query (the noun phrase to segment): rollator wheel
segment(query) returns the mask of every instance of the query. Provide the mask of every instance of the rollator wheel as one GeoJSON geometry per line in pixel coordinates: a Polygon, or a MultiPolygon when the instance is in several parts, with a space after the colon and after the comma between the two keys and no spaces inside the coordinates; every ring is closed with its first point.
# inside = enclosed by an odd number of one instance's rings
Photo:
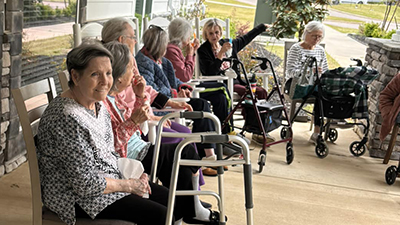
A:
{"type": "Polygon", "coordinates": [[[264,165],[265,167],[266,156],[265,154],[261,154],[260,153],[258,162],[259,168],[259,173],[261,173],[263,169],[264,165]]]}
{"type": "Polygon", "coordinates": [[[331,142],[335,142],[337,140],[338,136],[338,132],[337,130],[333,128],[334,129],[329,129],[329,132],[328,137],[331,142]]]}
{"type": "Polygon", "coordinates": [[[290,142],[288,142],[286,148],[286,160],[288,165],[289,163],[289,165],[293,162],[294,158],[293,144],[290,142]]]}
{"type": "Polygon", "coordinates": [[[385,175],[385,179],[387,184],[390,185],[394,184],[397,176],[397,167],[395,166],[391,166],[387,168],[385,175]]]}
{"type": "Polygon", "coordinates": [[[316,144],[315,151],[316,155],[320,158],[324,158],[328,155],[329,151],[329,149],[325,142],[321,141],[318,141],[317,146],[316,144]]]}
{"type": "Polygon", "coordinates": [[[358,141],[354,141],[350,146],[349,148],[351,153],[355,156],[357,157],[361,156],[365,153],[366,149],[365,145],[361,145],[361,142],[358,141]]]}
{"type": "Polygon", "coordinates": [[[285,139],[287,136],[286,137],[288,130],[288,128],[286,127],[282,127],[280,134],[281,139],[285,139]]]}

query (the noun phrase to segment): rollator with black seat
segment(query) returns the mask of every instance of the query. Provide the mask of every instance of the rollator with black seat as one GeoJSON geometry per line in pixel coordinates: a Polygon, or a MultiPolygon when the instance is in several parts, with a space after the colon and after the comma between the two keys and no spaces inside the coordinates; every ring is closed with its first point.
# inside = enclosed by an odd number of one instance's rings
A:
{"type": "Polygon", "coordinates": [[[245,111],[245,122],[242,128],[240,134],[244,136],[244,132],[250,132],[254,134],[258,134],[263,136],[263,144],[259,154],[258,162],[259,168],[259,172],[262,172],[264,166],[266,161],[266,148],[273,145],[285,142],[287,142],[286,149],[286,160],[287,164],[291,164],[294,158],[294,155],[292,141],[292,133],[291,121],[288,121],[287,124],[282,124],[282,114],[284,114],[287,119],[288,114],[284,102],[284,97],[279,87],[279,83],[270,59],[259,57],[252,57],[253,60],[258,60],[260,63],[249,71],[251,71],[252,76],[249,80],[249,77],[242,62],[235,58],[231,58],[223,59],[231,61],[231,64],[237,73],[237,80],[246,88],[246,92],[240,99],[236,105],[222,124],[222,127],[226,126],[231,117],[234,115],[235,111],[240,108],[245,111]],[[255,73],[252,72],[256,70],[266,71],[269,67],[272,72],[274,82],[272,90],[268,95],[266,100],[258,100],[252,90],[250,80],[255,80],[255,73]],[[267,133],[283,125],[286,129],[285,137],[277,141],[267,143],[267,133]],[[278,94],[280,104],[269,102],[274,93],[278,94]]]}
{"type": "Polygon", "coordinates": [[[357,66],[352,66],[345,68],[340,67],[335,69],[324,72],[320,77],[318,73],[318,64],[315,57],[308,57],[304,66],[310,67],[313,72],[312,77],[306,77],[305,73],[301,74],[299,78],[291,82],[290,88],[291,96],[297,97],[302,96],[303,101],[299,108],[291,120],[293,121],[309,97],[316,96],[316,105],[313,107],[318,107],[319,111],[319,115],[314,115],[321,123],[321,128],[316,143],[315,152],[318,157],[324,158],[329,154],[329,149],[325,142],[328,139],[333,142],[337,140],[338,136],[337,130],[333,126],[341,128],[358,125],[363,127],[364,135],[361,141],[356,141],[352,142],[349,148],[350,152],[355,156],[360,156],[364,154],[366,150],[366,143],[368,139],[369,123],[368,107],[367,103],[368,97],[367,85],[377,78],[378,74],[376,70],[363,66],[360,60],[352,59],[357,62],[357,66]],[[345,120],[349,118],[353,119],[350,123],[345,120]],[[366,120],[364,124],[361,119],[366,120]],[[308,79],[305,83],[303,79],[308,79]],[[325,118],[328,120],[325,124],[325,118]],[[322,133],[325,132],[324,138],[322,133]]]}

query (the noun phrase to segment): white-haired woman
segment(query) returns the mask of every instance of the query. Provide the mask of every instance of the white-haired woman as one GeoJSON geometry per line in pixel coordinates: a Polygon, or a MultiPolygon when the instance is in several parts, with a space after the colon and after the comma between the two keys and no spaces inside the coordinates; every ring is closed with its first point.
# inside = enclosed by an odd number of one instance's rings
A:
{"type": "MultiPolygon", "coordinates": [[[[303,64],[309,56],[315,57],[318,63],[318,70],[319,74],[323,73],[324,71],[328,70],[328,65],[326,56],[324,48],[319,45],[323,38],[325,34],[324,27],[322,23],[317,21],[310,21],[305,27],[304,32],[302,36],[302,41],[293,45],[290,49],[288,55],[286,67],[285,76],[286,80],[291,78],[300,74],[303,64]]],[[[310,142],[315,143],[317,139],[320,129],[321,122],[319,117],[320,113],[319,105],[319,101],[315,101],[314,108],[314,132],[310,138],[310,142]]]]}
{"type": "Polygon", "coordinates": [[[183,82],[187,82],[192,79],[194,73],[195,59],[195,53],[200,45],[199,40],[195,38],[192,43],[190,40],[193,32],[192,27],[190,23],[184,19],[180,18],[175,18],[177,19],[172,20],[168,27],[169,43],[167,47],[167,51],[164,57],[170,60],[174,66],[175,72],[176,77],[183,82]],[[186,56],[182,53],[182,49],[185,49],[186,56]]]}

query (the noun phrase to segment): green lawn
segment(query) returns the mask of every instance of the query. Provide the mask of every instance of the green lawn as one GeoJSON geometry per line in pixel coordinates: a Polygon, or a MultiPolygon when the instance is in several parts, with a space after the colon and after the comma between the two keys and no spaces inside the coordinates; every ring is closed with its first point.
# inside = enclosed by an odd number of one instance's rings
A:
{"type": "MultiPolygon", "coordinates": [[[[254,7],[256,6],[249,4],[241,2],[240,2],[233,0],[211,0],[214,1],[224,3],[226,3],[240,5],[254,7]]],[[[204,4],[207,5],[211,3],[207,2],[207,0],[206,0],[204,4]]]]}
{"type": "Polygon", "coordinates": [[[329,16],[324,20],[327,21],[343,22],[350,23],[355,23],[360,24],[364,22],[365,21],[360,20],[350,19],[341,17],[337,17],[329,16]]]}
{"type": "Polygon", "coordinates": [[[331,25],[329,24],[325,24],[325,25],[330,27],[342,33],[347,33],[345,34],[352,33],[359,33],[359,29],[347,28],[342,27],[338,26],[331,25]]]}
{"type": "MultiPolygon", "coordinates": [[[[242,24],[246,24],[248,22],[250,25],[250,27],[253,27],[254,20],[255,14],[255,9],[239,8],[231,6],[223,5],[212,3],[206,2],[206,17],[214,17],[223,19],[227,18],[231,18],[231,22],[235,23],[238,22],[242,24]]],[[[244,3],[239,3],[235,1],[231,0],[219,0],[217,1],[245,5],[244,3]]]]}
{"type": "Polygon", "coordinates": [[[34,41],[26,42],[23,43],[23,48],[24,54],[39,55],[44,55],[51,56],[55,55],[64,54],[68,52],[72,47],[72,35],[63,35],[65,36],[60,36],[47,39],[38,40],[34,41]]]}
{"type": "MultiPolygon", "coordinates": [[[[374,19],[382,20],[385,12],[386,6],[387,5],[381,4],[369,4],[365,5],[345,4],[338,4],[340,5],[335,5],[329,6],[334,9],[352,14],[374,19]]],[[[396,17],[400,19],[400,10],[396,10],[396,17]]],[[[391,11],[392,13],[395,7],[393,5],[391,11]]]]}

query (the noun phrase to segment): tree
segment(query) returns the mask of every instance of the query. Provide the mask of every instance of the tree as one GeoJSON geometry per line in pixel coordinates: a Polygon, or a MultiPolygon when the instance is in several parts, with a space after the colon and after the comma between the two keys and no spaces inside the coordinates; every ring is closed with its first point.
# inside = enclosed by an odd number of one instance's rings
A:
{"type": "Polygon", "coordinates": [[[322,21],[328,13],[328,10],[324,7],[326,7],[330,4],[330,0],[267,0],[266,4],[271,4],[274,13],[276,13],[276,20],[273,24],[272,28],[270,29],[272,34],[277,38],[281,38],[291,36],[298,32],[300,38],[304,30],[305,25],[309,22],[315,20],[322,21]]]}
{"type": "MultiPolygon", "coordinates": [[[[386,0],[386,7],[384,17],[382,21],[381,28],[383,31],[387,32],[393,19],[395,19],[396,21],[395,14],[396,16],[396,12],[400,4],[400,1],[398,0],[386,0]],[[392,7],[394,4],[394,9],[392,13],[391,14],[392,7]],[[391,19],[388,21],[389,17],[391,19]],[[385,27],[386,25],[386,29],[385,27]]],[[[397,21],[396,24],[397,26],[397,21]]]]}

